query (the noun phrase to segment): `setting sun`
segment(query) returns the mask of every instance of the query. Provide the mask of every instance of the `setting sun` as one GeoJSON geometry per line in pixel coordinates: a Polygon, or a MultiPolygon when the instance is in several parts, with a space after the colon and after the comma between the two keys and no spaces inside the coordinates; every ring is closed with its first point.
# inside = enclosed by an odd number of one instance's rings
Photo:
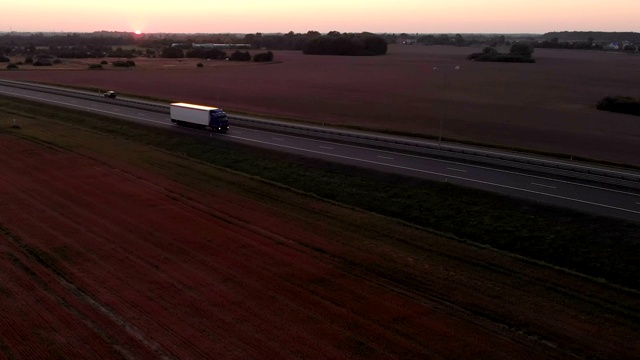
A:
{"type": "Polygon", "coordinates": [[[139,30],[135,30],[134,33],[137,35],[139,35],[143,33],[139,30]]]}

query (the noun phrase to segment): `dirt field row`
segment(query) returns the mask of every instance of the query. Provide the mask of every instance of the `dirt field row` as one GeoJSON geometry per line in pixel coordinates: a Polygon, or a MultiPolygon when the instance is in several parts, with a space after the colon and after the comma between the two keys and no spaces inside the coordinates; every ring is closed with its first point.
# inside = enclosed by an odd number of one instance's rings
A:
{"type": "Polygon", "coordinates": [[[539,49],[534,52],[535,64],[488,63],[467,61],[465,56],[481,48],[390,45],[387,56],[371,57],[311,56],[293,51],[276,51],[274,64],[237,64],[221,61],[206,62],[203,68],[195,68],[196,60],[158,59],[137,59],[136,69],[76,70],[46,70],[25,66],[19,71],[0,71],[0,78],[43,82],[103,89],[138,95],[218,106],[230,111],[238,111],[317,122],[436,136],[443,117],[443,137],[564,154],[640,166],[640,121],[636,116],[601,112],[595,109],[596,103],[604,97],[621,95],[639,97],[640,72],[631,71],[640,64],[640,56],[592,51],[539,49]]]}
{"type": "Polygon", "coordinates": [[[19,359],[50,358],[150,358],[183,359],[193,358],[336,359],[342,358],[491,359],[631,358],[640,351],[638,317],[639,296],[559,271],[441,238],[378,216],[315,200],[149,148],[36,119],[20,119],[21,129],[11,129],[7,116],[0,118],[0,306],[4,310],[0,325],[0,358],[19,359]]]}

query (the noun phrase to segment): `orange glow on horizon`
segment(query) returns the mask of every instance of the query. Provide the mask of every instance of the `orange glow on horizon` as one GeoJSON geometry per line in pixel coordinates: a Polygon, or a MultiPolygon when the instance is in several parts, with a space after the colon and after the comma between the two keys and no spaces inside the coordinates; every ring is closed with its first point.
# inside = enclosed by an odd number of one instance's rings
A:
{"type": "MultiPolygon", "coordinates": [[[[324,33],[329,31],[352,32],[366,31],[380,33],[543,33],[550,31],[638,31],[637,15],[640,11],[640,0],[567,0],[563,1],[551,0],[451,0],[444,2],[417,0],[379,0],[375,2],[368,0],[326,0],[322,2],[302,2],[291,0],[273,0],[267,3],[257,0],[241,0],[230,2],[208,2],[197,0],[182,0],[179,7],[175,3],[146,0],[138,0],[125,7],[114,6],[108,2],[89,2],[77,0],[63,0],[59,2],[32,0],[28,2],[13,1],[3,5],[3,21],[0,25],[0,34],[9,31],[60,31],[64,32],[121,31],[128,29],[145,29],[143,33],[263,33],[292,31],[302,33],[312,30],[324,33]]],[[[142,30],[135,30],[134,35],[143,35],[142,30]]]]}

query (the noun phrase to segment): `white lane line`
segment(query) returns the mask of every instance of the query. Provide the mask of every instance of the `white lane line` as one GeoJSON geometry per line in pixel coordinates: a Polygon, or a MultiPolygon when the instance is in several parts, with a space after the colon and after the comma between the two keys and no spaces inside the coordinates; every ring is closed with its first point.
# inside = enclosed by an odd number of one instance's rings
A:
{"type": "Polygon", "coordinates": [[[537,183],[532,182],[531,184],[534,185],[538,186],[543,187],[549,188],[556,189],[556,188],[557,187],[548,185],[537,183]]]}
{"type": "Polygon", "coordinates": [[[138,116],[147,116],[147,114],[143,113],[137,113],[138,116]]]}
{"type": "Polygon", "coordinates": [[[576,202],[591,205],[612,209],[635,214],[640,214],[640,211],[622,208],[609,205],[592,202],[584,200],[561,196],[559,195],[547,193],[501,184],[463,177],[447,174],[408,167],[385,163],[380,163],[373,161],[334,154],[289,146],[270,143],[263,141],[230,135],[230,137],[239,139],[250,142],[253,142],[293,149],[300,151],[320,154],[332,157],[342,158],[361,162],[382,165],[395,168],[451,178],[488,185],[535,194],[538,195],[576,202]]]}
{"type": "Polygon", "coordinates": [[[286,141],[284,139],[272,137],[273,140],[280,141],[286,141]]]}
{"type": "Polygon", "coordinates": [[[332,150],[334,149],[333,147],[323,146],[319,146],[320,148],[332,150]]]}
{"type": "MultiPolygon", "coordinates": [[[[96,108],[79,105],[70,104],[67,102],[52,100],[28,95],[24,95],[20,94],[19,98],[25,98],[34,99],[42,102],[59,104],[65,107],[75,107],[96,112],[114,115],[121,117],[125,117],[140,120],[142,121],[156,123],[166,125],[172,125],[166,122],[150,120],[146,119],[142,119],[138,117],[116,112],[108,111],[96,108]]],[[[15,95],[15,93],[0,90],[0,93],[11,95],[15,95]]]]}
{"type": "Polygon", "coordinates": [[[376,157],[389,160],[393,160],[393,158],[391,157],[382,156],[378,156],[376,157]]]}
{"type": "MultiPolygon", "coordinates": [[[[613,209],[633,213],[640,214],[640,211],[636,211],[572,198],[546,193],[537,192],[532,190],[525,189],[494,183],[486,182],[479,180],[438,173],[412,168],[404,167],[396,165],[380,163],[322,152],[282,145],[273,144],[262,141],[229,135],[229,136],[247,141],[268,144],[309,152],[355,160],[362,162],[373,163],[402,169],[454,178],[500,187],[552,197],[613,209]]],[[[76,107],[84,109],[89,109],[96,112],[116,115],[122,117],[126,117],[142,121],[166,125],[171,125],[166,122],[144,119],[137,117],[79,105],[73,105],[66,102],[51,100],[19,93],[21,98],[28,98],[46,102],[59,104],[69,107],[76,107]]],[[[620,193],[637,197],[639,194],[622,191],[607,189],[606,188],[555,179],[553,181],[579,186],[620,193]]],[[[478,168],[523,176],[523,174],[512,171],[493,169],[486,167],[474,165],[465,165],[478,168]]],[[[0,92],[14,97],[17,93],[0,90],[0,92]]],[[[541,176],[528,175],[532,177],[549,180],[541,176]]],[[[429,159],[429,160],[453,163],[457,162],[429,159]]],[[[425,158],[421,156],[407,155],[408,157],[425,158]]],[[[359,146],[348,146],[355,148],[364,148],[359,146]]],[[[259,132],[267,133],[265,131],[255,130],[259,132]]],[[[388,152],[395,154],[395,152],[388,152]]]]}
{"type": "Polygon", "coordinates": [[[466,170],[459,169],[453,168],[447,168],[447,170],[449,170],[461,172],[465,173],[468,171],[466,170]]]}
{"type": "MultiPolygon", "coordinates": [[[[454,161],[428,158],[424,156],[405,154],[392,151],[382,151],[385,153],[414,158],[427,159],[430,161],[453,164],[480,169],[520,176],[525,176],[531,178],[541,179],[546,181],[550,181],[588,188],[603,190],[616,193],[639,197],[639,194],[625,191],[611,189],[602,187],[563,180],[550,178],[542,176],[529,174],[525,174],[513,171],[498,169],[484,166],[468,164],[464,164],[454,161]]],[[[354,145],[343,144],[342,146],[351,148],[371,150],[370,148],[354,145]]],[[[263,133],[272,133],[267,131],[254,129],[252,131],[263,133]]],[[[313,140],[316,142],[328,143],[329,142],[318,140],[313,140]]]]}

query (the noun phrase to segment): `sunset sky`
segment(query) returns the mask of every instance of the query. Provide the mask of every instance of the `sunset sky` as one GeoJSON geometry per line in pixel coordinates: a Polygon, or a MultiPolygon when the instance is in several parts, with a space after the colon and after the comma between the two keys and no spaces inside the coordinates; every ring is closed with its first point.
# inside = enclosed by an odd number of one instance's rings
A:
{"type": "Polygon", "coordinates": [[[8,1],[1,6],[0,32],[17,31],[67,32],[118,31],[131,31],[177,33],[265,33],[294,31],[303,33],[312,30],[324,33],[333,30],[342,32],[409,33],[543,33],[551,31],[591,30],[596,31],[640,31],[640,0],[437,0],[326,0],[320,1],[280,0],[247,0],[213,1],[183,0],[179,1],[145,0],[116,1],[60,0],[33,0],[29,1],[8,1]]]}

